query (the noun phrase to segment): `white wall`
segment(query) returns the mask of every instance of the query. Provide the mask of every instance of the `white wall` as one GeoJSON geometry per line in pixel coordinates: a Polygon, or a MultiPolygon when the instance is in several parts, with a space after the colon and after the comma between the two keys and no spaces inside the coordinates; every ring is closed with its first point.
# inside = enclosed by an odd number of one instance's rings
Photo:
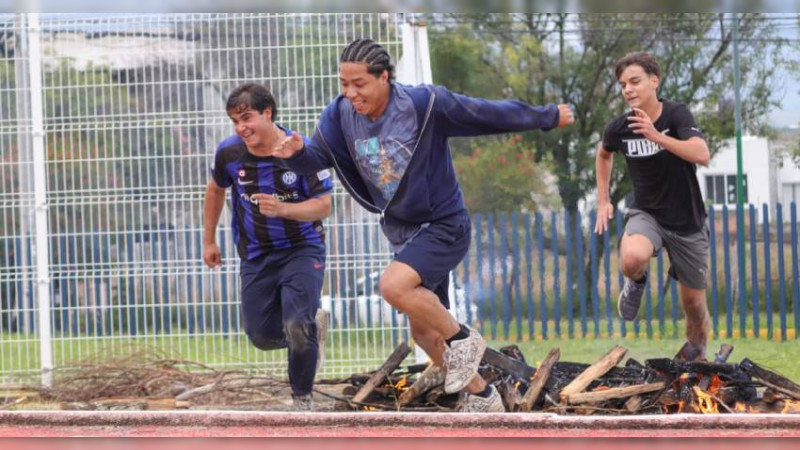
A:
{"type": "MultiPolygon", "coordinates": [[[[769,144],[766,138],[750,136],[743,136],[742,144],[743,173],[747,175],[748,184],[747,188],[748,194],[748,202],[758,206],[764,203],[770,204],[770,167],[769,144]]],[[[700,188],[706,203],[710,202],[706,188],[706,175],[735,175],[737,171],[737,159],[736,140],[732,139],[717,153],[713,157],[708,167],[698,166],[697,174],[700,188]]],[[[721,209],[721,205],[714,207],[721,209]]]]}

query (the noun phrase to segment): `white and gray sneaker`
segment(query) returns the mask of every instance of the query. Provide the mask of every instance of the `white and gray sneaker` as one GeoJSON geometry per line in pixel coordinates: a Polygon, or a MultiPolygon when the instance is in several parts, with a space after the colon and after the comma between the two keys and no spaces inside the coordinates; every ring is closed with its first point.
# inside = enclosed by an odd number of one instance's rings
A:
{"type": "Polygon", "coordinates": [[[469,334],[466,338],[454,341],[448,346],[446,345],[443,357],[446,370],[444,389],[445,393],[457,393],[465,388],[476,374],[487,345],[485,341],[478,332],[468,326],[469,334]]]}
{"type": "Polygon", "coordinates": [[[318,356],[317,365],[316,370],[320,370],[325,360],[325,345],[330,319],[330,312],[320,308],[316,311],[315,320],[317,328],[318,356]]]}
{"type": "Polygon", "coordinates": [[[465,392],[461,404],[460,412],[478,412],[476,413],[492,412],[496,413],[501,412],[506,412],[505,407],[502,401],[500,394],[494,386],[490,386],[491,394],[487,397],[483,397],[479,395],[475,395],[465,392]]]}
{"type": "Polygon", "coordinates": [[[618,311],[620,316],[627,321],[633,321],[638,315],[642,298],[647,282],[647,273],[644,273],[644,281],[638,282],[626,278],[625,284],[618,298],[618,311]]]}

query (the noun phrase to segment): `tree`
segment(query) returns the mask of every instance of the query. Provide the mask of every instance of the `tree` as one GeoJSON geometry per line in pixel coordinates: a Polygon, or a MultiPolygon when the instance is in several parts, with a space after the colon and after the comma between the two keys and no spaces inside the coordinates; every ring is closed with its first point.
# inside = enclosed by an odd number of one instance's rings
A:
{"type": "MultiPolygon", "coordinates": [[[[720,14],[481,14],[467,15],[435,16],[432,23],[441,31],[458,32],[471,37],[475,45],[482,47],[482,62],[495,72],[490,82],[500,85],[509,96],[534,104],[569,103],[574,107],[577,124],[560,132],[530,132],[523,137],[535,147],[538,161],[548,154],[554,162],[562,204],[570,210],[576,210],[579,201],[594,189],[594,152],[605,124],[625,110],[613,72],[613,62],[629,51],[639,50],[653,53],[660,61],[662,68],[662,96],[689,104],[694,110],[713,150],[735,133],[731,109],[733,77],[731,59],[732,30],[730,17],[720,14]]],[[[785,61],[778,55],[785,41],[777,35],[768,17],[758,14],[744,14],[739,23],[743,112],[752,131],[761,130],[766,112],[780,104],[780,93],[772,90],[776,71],[785,61]]],[[[625,170],[614,170],[611,186],[611,201],[616,204],[632,189],[625,170]]],[[[460,70],[465,73],[480,72],[466,67],[460,70]]]]}

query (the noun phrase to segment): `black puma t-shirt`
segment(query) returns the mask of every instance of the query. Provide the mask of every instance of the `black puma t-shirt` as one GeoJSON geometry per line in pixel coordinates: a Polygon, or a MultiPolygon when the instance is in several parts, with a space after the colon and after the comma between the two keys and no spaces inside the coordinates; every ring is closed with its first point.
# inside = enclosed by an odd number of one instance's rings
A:
{"type": "MultiPolygon", "coordinates": [[[[696,175],[696,166],[630,130],[627,117],[633,115],[631,111],[614,119],[606,125],[603,140],[603,147],[610,152],[620,151],[625,157],[633,185],[634,199],[632,207],[646,212],[654,217],[660,225],[667,229],[680,234],[690,234],[700,231],[705,223],[706,215],[705,209],[696,175]]],[[[693,116],[686,105],[668,100],[660,99],[663,105],[661,116],[654,122],[655,129],[668,136],[681,140],[686,140],[692,137],[705,137],[699,129],[693,116]]]]}

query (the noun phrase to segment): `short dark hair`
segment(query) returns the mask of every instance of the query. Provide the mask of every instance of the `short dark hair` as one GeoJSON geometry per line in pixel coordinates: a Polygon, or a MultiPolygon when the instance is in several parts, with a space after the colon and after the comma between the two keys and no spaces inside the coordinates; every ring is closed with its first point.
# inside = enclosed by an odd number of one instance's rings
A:
{"type": "Polygon", "coordinates": [[[389,81],[393,81],[395,77],[395,67],[388,52],[379,44],[369,39],[364,38],[360,38],[353,41],[345,48],[341,54],[339,62],[342,63],[348,62],[359,63],[365,63],[367,66],[367,72],[378,78],[383,71],[388,71],[389,81]]]}
{"type": "Polygon", "coordinates": [[[615,62],[615,75],[618,80],[622,73],[627,67],[633,65],[640,65],[648,75],[654,75],[660,78],[660,67],[656,59],[650,54],[646,52],[632,52],[627,54],[615,62]]]}
{"type": "Polygon", "coordinates": [[[253,83],[246,83],[235,88],[228,97],[225,110],[229,112],[234,111],[240,112],[248,108],[255,110],[261,115],[268,107],[271,111],[271,120],[274,122],[277,118],[277,110],[275,101],[269,89],[265,86],[253,83]]]}

